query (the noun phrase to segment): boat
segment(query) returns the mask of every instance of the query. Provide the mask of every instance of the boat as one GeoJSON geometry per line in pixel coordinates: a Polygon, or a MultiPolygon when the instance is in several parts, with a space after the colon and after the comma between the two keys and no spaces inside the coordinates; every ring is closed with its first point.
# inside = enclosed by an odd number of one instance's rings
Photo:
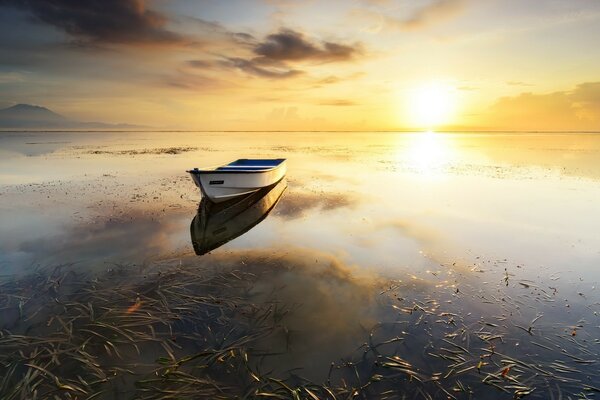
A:
{"type": "Polygon", "coordinates": [[[262,189],[243,197],[220,203],[214,203],[207,198],[202,198],[197,211],[190,225],[191,240],[196,255],[203,255],[244,234],[265,219],[279,201],[287,187],[286,179],[282,179],[276,184],[262,189]]]}
{"type": "Polygon", "coordinates": [[[286,175],[286,159],[239,159],[225,165],[204,169],[195,168],[187,171],[191,176],[196,185],[200,188],[203,197],[207,198],[216,203],[227,201],[233,198],[246,195],[277,183],[286,175]]]}

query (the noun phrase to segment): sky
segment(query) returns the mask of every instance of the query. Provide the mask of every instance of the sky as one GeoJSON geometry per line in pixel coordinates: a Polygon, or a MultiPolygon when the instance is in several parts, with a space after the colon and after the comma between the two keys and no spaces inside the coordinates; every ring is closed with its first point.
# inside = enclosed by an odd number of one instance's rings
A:
{"type": "Polygon", "coordinates": [[[20,103],[42,105],[75,120],[144,125],[163,129],[234,130],[483,130],[600,131],[600,0],[147,0],[0,0],[0,109],[20,103]]]}

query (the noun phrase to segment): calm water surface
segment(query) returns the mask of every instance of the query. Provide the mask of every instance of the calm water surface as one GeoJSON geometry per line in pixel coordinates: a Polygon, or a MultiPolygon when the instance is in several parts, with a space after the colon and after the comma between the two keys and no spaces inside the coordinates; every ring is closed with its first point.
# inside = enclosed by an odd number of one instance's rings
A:
{"type": "MultiPolygon", "coordinates": [[[[258,278],[238,294],[256,304],[280,305],[288,310],[277,321],[284,333],[259,338],[253,346],[268,354],[253,366],[285,379],[324,382],[337,373],[342,387],[362,387],[360,396],[426,398],[487,398],[591,396],[599,389],[600,303],[600,134],[567,134],[313,133],[252,133],[140,132],[136,133],[0,133],[0,280],[12,291],[2,304],[0,328],[11,332],[32,330],[23,311],[36,298],[25,283],[32,276],[48,276],[58,264],[90,279],[103,279],[118,269],[121,275],[110,279],[137,282],[153,270],[186,267],[213,273],[238,270],[258,278]],[[184,170],[253,157],[288,158],[287,186],[270,204],[268,216],[245,233],[202,256],[197,256],[192,242],[200,194],[184,170]],[[404,380],[397,382],[384,386],[387,378],[404,380]]],[[[115,392],[127,399],[134,392],[125,384],[115,392]]],[[[43,312],[30,320],[47,321],[43,312]]]]}

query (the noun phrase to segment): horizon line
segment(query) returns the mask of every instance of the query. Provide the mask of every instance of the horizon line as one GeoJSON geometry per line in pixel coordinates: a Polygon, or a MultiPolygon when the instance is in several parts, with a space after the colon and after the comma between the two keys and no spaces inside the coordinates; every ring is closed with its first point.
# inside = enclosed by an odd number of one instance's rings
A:
{"type": "Polygon", "coordinates": [[[600,130],[499,130],[444,130],[422,129],[414,129],[408,130],[404,129],[392,130],[292,130],[210,130],[184,129],[94,129],[90,130],[76,129],[34,129],[18,130],[12,129],[8,130],[0,128],[0,133],[94,133],[110,132],[115,133],[147,133],[151,132],[162,133],[190,132],[207,133],[242,133],[246,132],[251,133],[370,133],[425,133],[429,132],[436,133],[531,133],[535,134],[542,133],[554,133],[599,134],[600,130]]]}

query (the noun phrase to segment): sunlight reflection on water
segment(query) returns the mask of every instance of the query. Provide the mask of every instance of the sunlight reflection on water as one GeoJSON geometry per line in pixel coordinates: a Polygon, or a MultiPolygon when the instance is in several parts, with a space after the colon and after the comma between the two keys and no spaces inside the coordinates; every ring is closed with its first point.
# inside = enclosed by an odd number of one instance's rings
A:
{"type": "Polygon", "coordinates": [[[397,160],[401,163],[405,163],[423,178],[442,177],[445,172],[444,167],[453,162],[457,157],[455,149],[452,142],[447,136],[430,131],[426,132],[413,134],[407,139],[401,140],[397,155],[397,160]]]}

